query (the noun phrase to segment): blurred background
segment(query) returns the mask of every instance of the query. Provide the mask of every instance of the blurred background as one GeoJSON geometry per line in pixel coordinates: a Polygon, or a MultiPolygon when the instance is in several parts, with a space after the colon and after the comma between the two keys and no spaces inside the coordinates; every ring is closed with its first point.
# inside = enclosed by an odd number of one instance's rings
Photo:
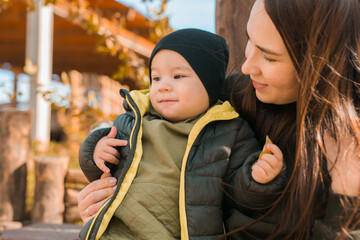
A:
{"type": "MultiPolygon", "coordinates": [[[[58,142],[63,142],[71,139],[72,128],[76,131],[87,130],[105,122],[122,112],[120,97],[118,93],[118,88],[140,89],[148,87],[147,61],[153,47],[159,38],[174,30],[187,27],[194,27],[215,32],[215,0],[197,0],[145,1],[141,0],[75,1],[43,1],[39,6],[39,1],[2,0],[0,11],[0,107],[15,107],[19,110],[32,110],[32,136],[36,149],[42,152],[58,142]],[[83,116],[75,116],[85,120],[79,122],[78,127],[73,124],[64,126],[64,122],[69,122],[67,118],[74,115],[74,111],[84,115],[93,115],[93,121],[83,116]]],[[[71,163],[76,166],[76,155],[71,163]]]]}

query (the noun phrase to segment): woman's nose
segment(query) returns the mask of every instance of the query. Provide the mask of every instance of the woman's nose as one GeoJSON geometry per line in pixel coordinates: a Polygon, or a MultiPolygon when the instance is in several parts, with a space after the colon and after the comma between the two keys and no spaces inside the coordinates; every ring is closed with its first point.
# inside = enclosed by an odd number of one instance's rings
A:
{"type": "Polygon", "coordinates": [[[257,75],[261,73],[256,53],[256,50],[249,42],[246,47],[245,53],[246,59],[241,68],[242,73],[248,75],[257,75]]]}

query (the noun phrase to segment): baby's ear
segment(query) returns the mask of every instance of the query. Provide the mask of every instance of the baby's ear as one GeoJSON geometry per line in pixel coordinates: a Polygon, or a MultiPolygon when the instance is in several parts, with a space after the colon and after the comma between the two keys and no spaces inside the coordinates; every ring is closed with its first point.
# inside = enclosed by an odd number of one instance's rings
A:
{"type": "Polygon", "coordinates": [[[263,154],[272,153],[266,146],[269,144],[273,144],[272,143],[271,139],[267,136],[266,135],[266,139],[263,150],[260,154],[259,156],[259,160],[261,158],[263,154]]]}

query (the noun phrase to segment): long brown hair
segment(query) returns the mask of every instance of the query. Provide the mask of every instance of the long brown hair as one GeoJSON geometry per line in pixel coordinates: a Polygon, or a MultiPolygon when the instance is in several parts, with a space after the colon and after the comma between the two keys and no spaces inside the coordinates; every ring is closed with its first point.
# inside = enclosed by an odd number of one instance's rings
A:
{"type": "MultiPolygon", "coordinates": [[[[293,169],[289,182],[277,203],[285,201],[285,209],[284,214],[270,238],[277,238],[289,221],[296,222],[287,238],[292,239],[309,239],[315,218],[314,212],[318,205],[317,199],[319,188],[324,188],[323,177],[326,172],[326,153],[324,147],[324,132],[329,132],[334,139],[340,139],[340,134],[344,133],[352,139],[358,148],[360,144],[360,123],[359,119],[360,95],[360,25],[360,0],[264,0],[266,10],[281,36],[298,74],[300,85],[299,99],[296,104],[296,109],[291,106],[284,106],[285,111],[270,115],[272,105],[260,103],[256,98],[253,88],[249,85],[241,90],[241,102],[236,101],[240,91],[233,91],[232,102],[236,109],[245,115],[248,121],[252,123],[259,139],[263,139],[268,134],[281,149],[287,151],[289,156],[293,159],[293,169]],[[295,142],[292,138],[296,136],[295,142]]],[[[341,233],[339,238],[344,238],[352,226],[360,224],[360,216],[358,210],[360,199],[358,194],[353,212],[343,218],[341,233]]]]}

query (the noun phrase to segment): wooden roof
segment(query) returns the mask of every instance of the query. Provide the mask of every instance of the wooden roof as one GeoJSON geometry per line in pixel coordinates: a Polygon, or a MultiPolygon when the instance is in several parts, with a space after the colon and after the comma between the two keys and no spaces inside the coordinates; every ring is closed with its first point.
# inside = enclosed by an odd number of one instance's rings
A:
{"type": "MultiPolygon", "coordinates": [[[[110,76],[116,71],[119,61],[117,57],[97,53],[95,48],[98,37],[94,34],[90,34],[79,25],[81,24],[71,18],[71,5],[70,0],[57,0],[53,8],[54,12],[53,72],[58,74],[64,71],[76,69],[81,72],[93,72],[110,76]]],[[[143,16],[131,8],[112,0],[89,0],[91,10],[87,9],[81,14],[84,18],[95,13],[99,16],[103,16],[101,23],[102,28],[98,30],[103,34],[108,34],[114,36],[120,44],[126,48],[134,51],[143,58],[148,59],[155,44],[148,40],[151,22],[143,16]],[[126,26],[126,29],[121,27],[120,23],[126,26]]],[[[8,62],[15,67],[21,68],[25,65],[26,23],[27,7],[23,0],[13,0],[11,8],[0,13],[0,64],[3,62],[8,62]]]]}

